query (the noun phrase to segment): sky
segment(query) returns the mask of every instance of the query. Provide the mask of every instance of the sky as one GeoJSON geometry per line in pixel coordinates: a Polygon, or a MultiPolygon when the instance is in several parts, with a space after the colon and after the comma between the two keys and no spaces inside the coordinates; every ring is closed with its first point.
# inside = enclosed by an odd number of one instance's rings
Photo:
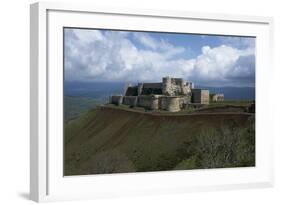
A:
{"type": "Polygon", "coordinates": [[[72,82],[161,82],[162,78],[166,76],[181,78],[199,85],[219,87],[231,86],[240,87],[255,87],[255,37],[249,37],[226,36],[216,35],[186,34],[151,32],[141,32],[89,29],[64,28],[64,67],[65,81],[72,82]]]}

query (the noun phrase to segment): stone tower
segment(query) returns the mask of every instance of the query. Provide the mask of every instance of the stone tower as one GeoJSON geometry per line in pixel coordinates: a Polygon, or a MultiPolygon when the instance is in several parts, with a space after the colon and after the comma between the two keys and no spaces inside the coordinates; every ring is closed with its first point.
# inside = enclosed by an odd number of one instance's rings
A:
{"type": "Polygon", "coordinates": [[[169,77],[164,77],[162,80],[162,93],[165,95],[169,96],[173,95],[171,87],[172,87],[172,85],[171,78],[169,77]]]}
{"type": "Polygon", "coordinates": [[[138,96],[141,95],[143,88],[143,83],[138,83],[138,96]]]}
{"type": "Polygon", "coordinates": [[[186,81],[182,79],[179,79],[180,93],[180,94],[187,95],[188,93],[188,87],[186,85],[186,81]]]}

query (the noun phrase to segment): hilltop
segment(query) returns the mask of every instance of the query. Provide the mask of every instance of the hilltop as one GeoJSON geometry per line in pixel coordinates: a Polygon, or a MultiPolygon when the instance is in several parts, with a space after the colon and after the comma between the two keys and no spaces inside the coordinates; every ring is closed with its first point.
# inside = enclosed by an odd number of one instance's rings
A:
{"type": "Polygon", "coordinates": [[[113,107],[98,107],[80,116],[80,117],[65,123],[65,137],[64,141],[65,145],[64,153],[65,157],[65,175],[99,174],[125,172],[154,171],[224,167],[255,166],[255,124],[254,114],[245,113],[241,112],[237,113],[225,113],[217,114],[213,113],[183,114],[176,115],[148,113],[137,111],[132,112],[125,109],[117,109],[113,107]]]}

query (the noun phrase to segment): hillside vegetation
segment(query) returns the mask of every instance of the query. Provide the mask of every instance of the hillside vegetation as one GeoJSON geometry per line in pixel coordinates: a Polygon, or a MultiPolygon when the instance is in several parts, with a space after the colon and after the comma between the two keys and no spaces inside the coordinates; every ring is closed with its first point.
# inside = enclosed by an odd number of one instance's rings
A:
{"type": "Polygon", "coordinates": [[[94,108],[98,105],[102,103],[103,102],[99,99],[92,98],[88,97],[82,97],[68,96],[64,96],[64,113],[65,121],[68,121],[74,119],[78,117],[83,113],[87,112],[89,110],[94,108]]]}
{"type": "Polygon", "coordinates": [[[96,174],[153,171],[212,168],[229,167],[255,166],[255,123],[254,114],[244,113],[230,114],[232,113],[216,115],[205,113],[189,115],[155,115],[147,113],[135,112],[107,107],[92,109],[78,118],[65,123],[64,154],[64,175],[77,175],[96,174]]]}

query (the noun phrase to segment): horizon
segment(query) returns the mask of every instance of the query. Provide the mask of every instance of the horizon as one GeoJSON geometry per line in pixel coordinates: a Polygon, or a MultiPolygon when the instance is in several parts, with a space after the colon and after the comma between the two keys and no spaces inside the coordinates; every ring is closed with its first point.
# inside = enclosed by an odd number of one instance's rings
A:
{"type": "MultiPolygon", "coordinates": [[[[65,84],[95,84],[99,83],[104,84],[124,84],[124,85],[129,83],[135,85],[136,85],[140,82],[139,81],[135,82],[125,81],[110,81],[112,82],[104,81],[83,81],[85,82],[79,81],[64,81],[65,84]]],[[[186,82],[190,82],[194,83],[194,86],[197,87],[197,86],[204,87],[221,88],[255,88],[255,86],[234,86],[236,85],[228,86],[230,85],[224,86],[225,85],[220,86],[210,85],[196,84],[196,83],[192,81],[188,81],[186,82]]],[[[146,82],[142,82],[145,83],[162,83],[162,81],[148,81],[146,82]]]]}
{"type": "MultiPolygon", "coordinates": [[[[106,97],[113,94],[124,94],[124,89],[126,85],[126,82],[70,82],[65,82],[64,87],[64,96],[75,97],[90,97],[98,99],[106,97]]],[[[225,99],[230,100],[255,100],[255,87],[228,87],[230,86],[213,87],[201,85],[196,85],[195,83],[195,88],[208,89],[212,93],[224,93],[225,99]]]]}

